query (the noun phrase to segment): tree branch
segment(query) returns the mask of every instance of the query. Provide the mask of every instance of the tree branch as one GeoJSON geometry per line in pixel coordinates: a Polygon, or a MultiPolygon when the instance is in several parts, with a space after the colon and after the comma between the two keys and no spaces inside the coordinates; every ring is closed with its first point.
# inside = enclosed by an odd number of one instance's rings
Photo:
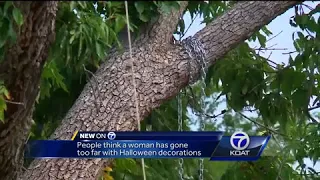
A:
{"type": "Polygon", "coordinates": [[[208,63],[212,64],[223,56],[229,51],[235,47],[236,45],[250,37],[251,35],[265,25],[272,21],[276,17],[282,14],[289,8],[303,1],[267,1],[262,3],[258,1],[244,1],[236,3],[233,8],[218,18],[196,34],[195,37],[199,39],[204,45],[207,55],[208,63]],[[219,34],[225,34],[222,38],[219,34]]]}
{"type": "Polygon", "coordinates": [[[174,10],[170,13],[167,14],[163,12],[162,11],[158,21],[153,25],[150,31],[150,35],[155,43],[160,45],[170,43],[174,32],[176,29],[179,19],[182,15],[188,4],[188,1],[179,1],[180,5],[180,9],[178,10],[174,10]]]}
{"type": "Polygon", "coordinates": [[[170,13],[164,12],[160,12],[160,14],[156,22],[151,21],[146,27],[144,27],[143,33],[136,39],[135,44],[147,43],[147,42],[151,44],[155,47],[161,48],[166,47],[166,44],[171,43],[174,31],[175,31],[179,20],[186,8],[188,4],[188,1],[179,1],[180,5],[180,6],[179,10],[175,10],[173,9],[170,13]]]}
{"type": "Polygon", "coordinates": [[[253,123],[261,127],[266,129],[266,130],[275,134],[282,135],[280,136],[287,137],[287,135],[281,133],[274,130],[270,128],[265,125],[253,120],[242,113],[240,112],[238,112],[241,116],[253,123]]]}
{"type": "Polygon", "coordinates": [[[320,104],[309,108],[308,107],[308,111],[310,111],[320,108],[320,104]]]}

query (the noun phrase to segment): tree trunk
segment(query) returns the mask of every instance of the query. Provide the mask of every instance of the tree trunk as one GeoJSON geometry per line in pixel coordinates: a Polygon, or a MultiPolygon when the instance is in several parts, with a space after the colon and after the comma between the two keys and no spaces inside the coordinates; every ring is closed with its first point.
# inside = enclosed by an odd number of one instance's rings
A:
{"type": "MultiPolygon", "coordinates": [[[[131,64],[128,51],[121,54],[114,54],[104,65],[103,63],[91,80],[85,87],[83,91],[77,100],[53,135],[51,139],[70,139],[76,130],[85,131],[132,131],[137,129],[135,111],[135,104],[131,72],[131,64]],[[91,88],[91,84],[95,86],[91,88]]],[[[188,2],[183,2],[180,10],[169,14],[163,14],[151,30],[133,44],[133,52],[135,75],[141,120],[147,116],[154,108],[158,107],[165,101],[175,96],[181,88],[185,87],[189,82],[189,76],[197,77],[199,73],[199,69],[196,62],[190,58],[183,47],[171,44],[171,36],[174,31],[179,18],[186,6],[188,2]]],[[[204,45],[207,52],[207,60],[209,64],[212,64],[241,42],[250,36],[254,32],[291,7],[300,2],[296,1],[258,2],[239,2],[229,11],[202,30],[195,35],[204,45]]],[[[95,179],[103,165],[111,161],[108,159],[40,159],[34,161],[24,175],[24,179],[47,179],[95,179]]],[[[24,118],[20,118],[21,122],[27,122],[24,118]]]]}
{"type": "Polygon", "coordinates": [[[32,122],[32,111],[36,97],[39,91],[39,85],[42,69],[49,52],[49,48],[55,37],[55,19],[57,8],[57,2],[15,2],[15,6],[19,8],[22,12],[24,17],[24,23],[17,35],[18,37],[16,45],[9,47],[6,52],[5,59],[0,66],[0,73],[1,79],[4,79],[6,87],[9,91],[13,102],[7,102],[7,110],[5,113],[5,122],[0,124],[0,180],[8,180],[17,179],[18,174],[22,172],[21,170],[23,163],[23,154],[24,146],[30,130],[32,122]]]}

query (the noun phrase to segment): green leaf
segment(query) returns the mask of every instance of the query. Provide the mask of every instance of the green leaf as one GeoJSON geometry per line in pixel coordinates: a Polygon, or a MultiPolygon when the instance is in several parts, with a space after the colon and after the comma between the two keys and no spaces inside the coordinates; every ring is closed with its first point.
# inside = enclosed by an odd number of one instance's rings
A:
{"type": "Polygon", "coordinates": [[[149,17],[144,14],[140,14],[139,16],[140,20],[144,22],[148,22],[149,21],[149,17]]]}
{"type": "Polygon", "coordinates": [[[71,49],[70,51],[71,47],[69,46],[67,46],[66,53],[67,51],[67,55],[66,64],[69,64],[71,57],[71,49]]]}
{"type": "Polygon", "coordinates": [[[73,34],[70,39],[69,42],[69,44],[72,44],[76,36],[76,34],[73,34]]]}
{"type": "Polygon", "coordinates": [[[15,21],[18,25],[19,26],[21,26],[23,23],[23,16],[21,12],[18,8],[14,8],[13,11],[13,17],[15,21]]]}
{"type": "Polygon", "coordinates": [[[4,88],[4,89],[3,93],[6,98],[9,99],[10,99],[10,95],[7,89],[4,88]]]}
{"type": "Polygon", "coordinates": [[[70,5],[70,11],[73,11],[76,7],[76,2],[72,1],[71,1],[69,5],[70,5]]]}
{"type": "Polygon", "coordinates": [[[246,84],[244,84],[242,88],[242,94],[247,94],[248,90],[248,85],[246,84]]]}
{"type": "Polygon", "coordinates": [[[103,58],[103,52],[101,46],[97,41],[95,45],[96,45],[97,56],[98,54],[99,58],[103,58]]]}
{"type": "Polygon", "coordinates": [[[300,52],[301,52],[301,47],[296,39],[294,42],[294,46],[297,51],[300,52]]]}
{"type": "Polygon", "coordinates": [[[79,43],[78,57],[79,58],[81,56],[82,52],[83,41],[83,37],[82,34],[80,34],[79,43]]]}
{"type": "Polygon", "coordinates": [[[302,15],[301,16],[301,24],[307,24],[309,21],[309,16],[305,14],[304,14],[302,15]]]}
{"type": "Polygon", "coordinates": [[[139,14],[142,14],[144,10],[145,4],[144,6],[144,2],[135,2],[134,4],[139,14]]]}
{"type": "Polygon", "coordinates": [[[8,37],[10,26],[10,22],[7,18],[3,18],[1,22],[0,31],[1,32],[0,35],[0,48],[4,46],[8,37]]]}
{"type": "Polygon", "coordinates": [[[17,39],[17,35],[14,29],[13,28],[12,23],[9,28],[8,35],[9,36],[11,37],[10,41],[11,39],[11,43],[15,43],[17,39]]]}
{"type": "Polygon", "coordinates": [[[269,94],[265,96],[263,100],[262,98],[261,104],[260,102],[259,110],[263,118],[264,122],[266,122],[268,118],[270,118],[269,104],[270,100],[270,96],[269,94]]]}
{"type": "Polygon", "coordinates": [[[5,101],[3,97],[4,96],[0,96],[0,111],[7,110],[7,106],[5,101]]]}
{"type": "Polygon", "coordinates": [[[71,35],[75,34],[75,30],[71,30],[70,33],[71,35]]]}
{"type": "Polygon", "coordinates": [[[269,30],[268,30],[266,26],[262,27],[261,29],[267,36],[272,35],[272,32],[269,30]]]}
{"type": "Polygon", "coordinates": [[[257,34],[258,40],[259,42],[262,47],[266,47],[266,37],[263,35],[259,33],[257,34]]]}
{"type": "Polygon", "coordinates": [[[160,8],[165,14],[166,12],[166,14],[171,12],[172,8],[169,4],[169,1],[165,1],[161,2],[161,4],[160,8]]]}
{"type": "Polygon", "coordinates": [[[309,101],[308,98],[308,91],[304,89],[299,89],[295,91],[292,95],[293,100],[293,104],[297,109],[298,107],[298,109],[307,107],[309,101]]]}
{"type": "Polygon", "coordinates": [[[297,32],[299,38],[301,39],[305,39],[305,37],[302,32],[297,32]]]}
{"type": "Polygon", "coordinates": [[[2,110],[0,110],[0,121],[4,122],[4,111],[2,110]]]}
{"type": "Polygon", "coordinates": [[[185,29],[185,24],[183,19],[179,20],[178,24],[180,29],[179,28],[180,33],[184,33],[185,29]]]}
{"type": "Polygon", "coordinates": [[[115,31],[116,33],[121,31],[124,27],[126,23],[126,21],[124,16],[117,16],[115,20],[115,31]]]}
{"type": "Polygon", "coordinates": [[[1,48],[5,45],[6,41],[6,39],[1,39],[0,37],[0,48],[1,48]]]}
{"type": "Polygon", "coordinates": [[[281,83],[280,83],[282,90],[285,95],[290,96],[291,94],[291,93],[293,86],[292,80],[294,80],[294,77],[291,77],[295,74],[293,69],[286,69],[282,72],[281,73],[281,83]]]}
{"type": "Polygon", "coordinates": [[[9,7],[13,5],[13,2],[11,1],[7,1],[6,3],[5,1],[4,11],[3,9],[4,13],[3,11],[5,17],[7,14],[7,10],[8,12],[9,7]]]}
{"type": "Polygon", "coordinates": [[[176,10],[178,10],[180,7],[180,2],[178,1],[173,1],[172,3],[172,7],[176,10]]]}
{"type": "Polygon", "coordinates": [[[87,4],[88,3],[84,2],[79,1],[78,4],[82,7],[80,8],[86,9],[87,8],[87,4]]]}
{"type": "Polygon", "coordinates": [[[255,32],[249,39],[252,41],[256,41],[257,37],[257,34],[255,32]]]}

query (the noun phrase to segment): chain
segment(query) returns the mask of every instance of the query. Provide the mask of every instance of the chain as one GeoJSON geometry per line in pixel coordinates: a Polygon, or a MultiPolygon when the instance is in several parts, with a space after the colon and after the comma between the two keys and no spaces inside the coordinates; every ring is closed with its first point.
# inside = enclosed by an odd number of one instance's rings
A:
{"type": "MultiPolygon", "coordinates": [[[[183,125],[182,110],[182,100],[180,92],[177,97],[178,105],[178,131],[183,131],[183,125]]],[[[184,175],[183,162],[184,164],[183,158],[179,158],[179,174],[180,180],[184,180],[183,173],[184,175]]]]}
{"type": "MultiPolygon", "coordinates": [[[[204,113],[205,105],[205,99],[206,95],[205,90],[206,85],[205,82],[206,77],[207,65],[205,59],[205,51],[203,46],[201,42],[195,38],[191,37],[187,37],[182,43],[182,45],[186,48],[187,52],[191,58],[196,60],[200,67],[200,73],[201,79],[200,77],[201,94],[200,101],[201,111],[202,115],[204,113]]],[[[202,157],[199,162],[199,180],[203,180],[204,168],[204,160],[202,157]]],[[[199,131],[204,131],[205,129],[205,125],[203,115],[199,116],[199,127],[200,125],[199,131]]],[[[194,77],[190,77],[191,80],[194,77]]]]}

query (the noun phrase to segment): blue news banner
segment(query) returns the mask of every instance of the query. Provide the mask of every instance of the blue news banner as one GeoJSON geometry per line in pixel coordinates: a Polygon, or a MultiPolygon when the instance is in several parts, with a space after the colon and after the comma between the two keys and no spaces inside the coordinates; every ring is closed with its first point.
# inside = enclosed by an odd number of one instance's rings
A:
{"type": "Polygon", "coordinates": [[[35,158],[210,158],[210,160],[227,161],[256,161],[261,155],[271,136],[249,136],[243,132],[236,132],[231,136],[224,136],[222,132],[76,132],[71,140],[39,140],[28,142],[26,150],[26,157],[35,158]]]}

